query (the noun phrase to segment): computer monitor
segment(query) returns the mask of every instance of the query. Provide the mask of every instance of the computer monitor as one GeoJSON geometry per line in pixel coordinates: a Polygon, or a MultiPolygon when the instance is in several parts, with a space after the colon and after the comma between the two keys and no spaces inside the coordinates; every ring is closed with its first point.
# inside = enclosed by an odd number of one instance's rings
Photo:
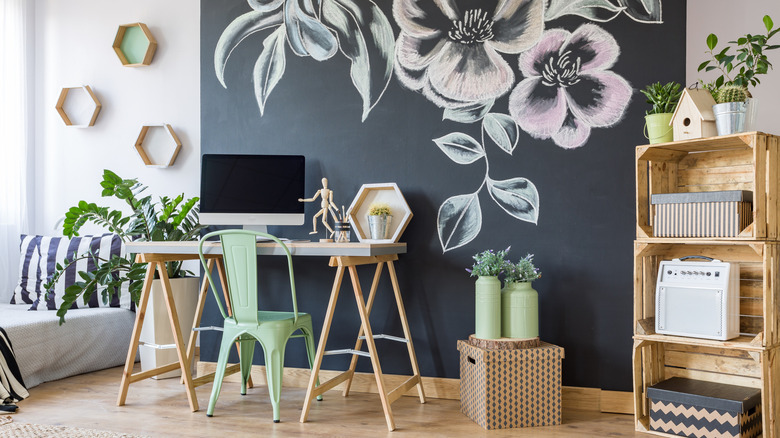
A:
{"type": "Polygon", "coordinates": [[[267,225],[302,225],[305,219],[304,212],[304,204],[297,199],[304,198],[305,182],[305,157],[296,155],[251,155],[229,154],[203,154],[201,165],[200,208],[200,223],[206,225],[240,225],[247,229],[252,229],[265,232],[267,225]]]}

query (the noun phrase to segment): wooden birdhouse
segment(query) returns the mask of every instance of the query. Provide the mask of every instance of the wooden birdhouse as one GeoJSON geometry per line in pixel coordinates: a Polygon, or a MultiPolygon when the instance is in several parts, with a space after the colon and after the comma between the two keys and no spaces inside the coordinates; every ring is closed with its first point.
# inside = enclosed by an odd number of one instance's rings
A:
{"type": "Polygon", "coordinates": [[[709,91],[705,89],[684,89],[672,118],[673,136],[676,141],[717,136],[717,131],[714,114],[711,107],[716,103],[709,91]]]}

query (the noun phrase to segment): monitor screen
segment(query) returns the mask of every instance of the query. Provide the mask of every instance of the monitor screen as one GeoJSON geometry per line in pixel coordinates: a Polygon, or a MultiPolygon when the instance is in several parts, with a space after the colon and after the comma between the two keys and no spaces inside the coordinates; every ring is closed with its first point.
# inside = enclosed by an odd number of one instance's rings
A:
{"type": "Polygon", "coordinates": [[[224,154],[205,154],[201,157],[200,222],[207,225],[302,225],[304,220],[304,204],[297,199],[304,197],[305,181],[305,160],[303,156],[285,155],[246,155],[224,154]]]}

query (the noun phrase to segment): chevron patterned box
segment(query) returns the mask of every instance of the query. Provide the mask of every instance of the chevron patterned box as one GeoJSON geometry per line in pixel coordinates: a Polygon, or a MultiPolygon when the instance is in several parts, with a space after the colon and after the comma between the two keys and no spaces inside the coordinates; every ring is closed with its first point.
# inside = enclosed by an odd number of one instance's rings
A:
{"type": "Polygon", "coordinates": [[[564,348],[543,342],[535,348],[508,350],[485,349],[472,345],[467,341],[458,340],[457,347],[460,353],[460,387],[461,411],[470,418],[485,429],[496,429],[554,425],[561,424],[561,362],[564,357],[564,348]]]}
{"type": "Polygon", "coordinates": [[[701,438],[716,437],[730,437],[751,438],[760,436],[762,432],[761,403],[760,389],[674,377],[647,388],[647,395],[651,402],[650,415],[650,426],[652,430],[680,436],[701,438]]]}

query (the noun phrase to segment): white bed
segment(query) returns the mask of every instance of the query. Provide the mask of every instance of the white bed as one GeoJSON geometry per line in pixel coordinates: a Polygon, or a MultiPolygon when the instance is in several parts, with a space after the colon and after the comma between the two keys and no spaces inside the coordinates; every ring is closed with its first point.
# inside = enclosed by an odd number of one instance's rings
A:
{"type": "Polygon", "coordinates": [[[45,382],[116,366],[123,365],[126,357],[136,313],[120,308],[91,308],[69,310],[64,323],[61,327],[55,311],[28,311],[29,305],[0,304],[0,325],[7,333],[12,343],[24,382],[28,389],[45,382]]]}

